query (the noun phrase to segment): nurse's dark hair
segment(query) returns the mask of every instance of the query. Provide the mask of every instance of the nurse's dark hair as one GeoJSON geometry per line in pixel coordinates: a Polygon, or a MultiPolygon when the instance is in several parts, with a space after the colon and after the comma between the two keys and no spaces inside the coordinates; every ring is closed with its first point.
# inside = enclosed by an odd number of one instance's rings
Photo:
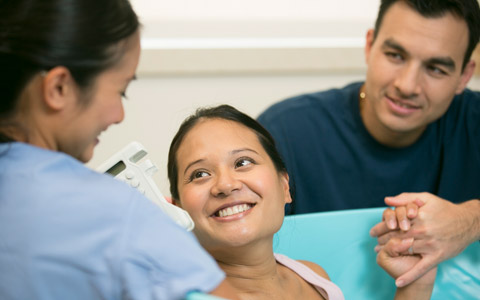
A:
{"type": "Polygon", "coordinates": [[[463,62],[462,69],[463,70],[469,61],[474,50],[478,43],[480,35],[480,10],[478,0],[406,0],[382,0],[380,6],[375,25],[375,37],[376,37],[381,27],[384,16],[390,7],[397,2],[403,2],[415,11],[424,17],[429,18],[434,18],[441,17],[448,13],[450,13],[462,19],[466,22],[469,32],[469,39],[463,62]]]}
{"type": "MultiPolygon", "coordinates": [[[[128,0],[0,0],[0,90],[1,94],[0,107],[0,143],[12,140],[5,133],[5,128],[16,126],[10,120],[17,106],[21,92],[33,77],[43,71],[47,71],[57,66],[63,66],[67,68],[80,88],[85,90],[93,86],[94,79],[102,72],[118,62],[126,51],[126,47],[121,47],[121,42],[135,33],[139,27],[139,21],[128,0]]],[[[83,101],[88,102],[88,97],[84,97],[83,101]]]]}
{"type": "Polygon", "coordinates": [[[246,114],[229,105],[220,105],[215,107],[206,107],[197,109],[196,112],[184,120],[171,143],[168,158],[168,176],[170,183],[170,190],[173,200],[179,200],[178,185],[178,172],[177,153],[185,137],[196,124],[204,120],[214,119],[229,120],[241,124],[254,132],[263,148],[269,156],[278,172],[287,172],[285,165],[276,147],[274,139],[268,131],[257,121],[246,114]]]}

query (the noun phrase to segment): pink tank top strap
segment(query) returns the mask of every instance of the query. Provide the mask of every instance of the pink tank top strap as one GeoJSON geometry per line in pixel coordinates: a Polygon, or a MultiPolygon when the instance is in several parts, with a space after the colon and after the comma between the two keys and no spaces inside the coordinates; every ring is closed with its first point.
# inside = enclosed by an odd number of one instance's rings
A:
{"type": "Polygon", "coordinates": [[[282,254],[273,254],[278,262],[296,273],[306,281],[315,287],[324,298],[331,300],[344,300],[344,296],[339,287],[329,280],[319,275],[307,266],[282,254]]]}

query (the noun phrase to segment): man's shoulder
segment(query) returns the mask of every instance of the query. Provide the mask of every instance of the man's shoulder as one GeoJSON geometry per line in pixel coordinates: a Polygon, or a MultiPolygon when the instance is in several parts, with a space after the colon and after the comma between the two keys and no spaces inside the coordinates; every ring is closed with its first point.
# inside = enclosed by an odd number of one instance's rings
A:
{"type": "Polygon", "coordinates": [[[475,91],[470,89],[466,89],[460,94],[455,96],[445,116],[453,115],[457,118],[459,118],[471,116],[477,118],[480,114],[480,91],[475,91]]]}
{"type": "Polygon", "coordinates": [[[471,89],[472,88],[465,88],[463,93],[461,94],[464,94],[468,96],[468,97],[477,98],[479,101],[480,99],[480,91],[471,89]]]}
{"type": "Polygon", "coordinates": [[[302,94],[285,99],[272,105],[259,115],[259,121],[266,121],[269,119],[276,119],[285,115],[290,115],[290,116],[299,114],[302,115],[306,113],[325,108],[334,108],[344,104],[344,102],[348,100],[352,93],[357,93],[362,83],[356,82],[347,85],[341,88],[333,88],[315,92],[302,94]]]}
{"type": "Polygon", "coordinates": [[[468,88],[467,88],[460,94],[455,96],[454,101],[455,102],[457,102],[467,100],[474,100],[470,103],[468,104],[473,105],[480,105],[480,91],[473,90],[468,88]]]}

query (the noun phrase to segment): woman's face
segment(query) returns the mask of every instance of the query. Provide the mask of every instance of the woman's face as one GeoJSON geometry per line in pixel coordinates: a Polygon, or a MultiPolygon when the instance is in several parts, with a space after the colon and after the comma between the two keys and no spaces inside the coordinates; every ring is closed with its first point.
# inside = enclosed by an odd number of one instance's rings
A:
{"type": "Polygon", "coordinates": [[[84,96],[80,93],[76,105],[72,110],[69,116],[69,120],[61,132],[57,137],[57,142],[58,150],[67,153],[81,161],[86,162],[92,158],[94,148],[98,143],[98,136],[111,125],[122,121],[124,117],[122,98],[130,81],[134,78],[140,55],[140,46],[139,33],[137,32],[126,40],[126,50],[122,58],[112,67],[100,74],[96,79],[91,91],[87,91],[84,96]],[[90,97],[89,101],[86,105],[82,103],[81,97],[90,97]]]}
{"type": "Polygon", "coordinates": [[[291,202],[288,183],[288,175],[284,173],[279,173],[253,131],[239,123],[221,119],[205,119],[196,124],[184,138],[177,152],[179,203],[182,208],[188,211],[195,223],[194,231],[202,245],[209,251],[245,245],[263,238],[272,238],[274,233],[279,230],[283,221],[285,203],[291,202]]]}

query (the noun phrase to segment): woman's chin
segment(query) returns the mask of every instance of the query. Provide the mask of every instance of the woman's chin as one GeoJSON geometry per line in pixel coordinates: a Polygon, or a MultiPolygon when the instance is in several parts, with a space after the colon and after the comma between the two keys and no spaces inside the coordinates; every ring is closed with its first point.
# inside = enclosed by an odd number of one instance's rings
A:
{"type": "Polygon", "coordinates": [[[83,163],[86,163],[92,159],[94,151],[94,150],[95,145],[90,146],[83,151],[77,158],[77,159],[83,163]]]}

